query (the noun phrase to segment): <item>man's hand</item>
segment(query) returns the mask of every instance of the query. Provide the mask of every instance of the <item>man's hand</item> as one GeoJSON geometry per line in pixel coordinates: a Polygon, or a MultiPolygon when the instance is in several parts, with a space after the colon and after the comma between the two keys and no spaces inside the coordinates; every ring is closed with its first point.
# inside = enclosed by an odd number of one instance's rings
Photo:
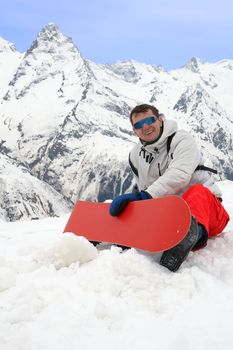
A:
{"type": "Polygon", "coordinates": [[[113,200],[110,206],[109,212],[111,216],[118,216],[125,208],[129,202],[137,201],[140,200],[151,199],[152,197],[147,192],[143,191],[141,191],[141,192],[125,194],[117,197],[113,200]]]}

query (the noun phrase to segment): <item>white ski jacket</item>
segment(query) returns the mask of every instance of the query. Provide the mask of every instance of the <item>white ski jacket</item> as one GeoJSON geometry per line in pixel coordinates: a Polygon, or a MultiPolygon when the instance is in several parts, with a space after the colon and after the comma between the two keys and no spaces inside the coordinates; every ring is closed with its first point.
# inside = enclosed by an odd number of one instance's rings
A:
{"type": "Polygon", "coordinates": [[[186,130],[177,130],[177,122],[170,120],[164,120],[163,132],[160,138],[155,142],[151,144],[145,144],[141,141],[133,148],[129,155],[130,165],[134,172],[136,182],[140,191],[145,190],[154,198],[169,195],[182,195],[192,184],[202,184],[208,188],[212,193],[218,197],[222,195],[220,190],[216,184],[212,175],[207,170],[196,170],[198,165],[203,165],[203,157],[193,137],[186,130]],[[169,152],[167,152],[167,138],[174,133],[176,133],[172,139],[169,152]]]}

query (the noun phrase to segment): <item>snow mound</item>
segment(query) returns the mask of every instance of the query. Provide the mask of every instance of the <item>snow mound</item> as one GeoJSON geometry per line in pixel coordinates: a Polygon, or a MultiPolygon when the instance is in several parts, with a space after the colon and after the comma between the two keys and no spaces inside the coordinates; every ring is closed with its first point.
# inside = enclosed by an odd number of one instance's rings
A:
{"type": "Polygon", "coordinates": [[[98,251],[88,240],[83,237],[74,235],[73,233],[68,233],[64,234],[59,234],[54,236],[52,240],[46,243],[46,246],[42,246],[36,249],[33,255],[33,260],[41,265],[46,265],[53,264],[56,269],[58,269],[69,266],[73,263],[79,263],[81,264],[92,260],[97,257],[98,251]]]}
{"type": "Polygon", "coordinates": [[[14,286],[16,282],[16,275],[13,269],[12,268],[2,267],[0,269],[0,292],[1,292],[10,288],[14,286]]]}

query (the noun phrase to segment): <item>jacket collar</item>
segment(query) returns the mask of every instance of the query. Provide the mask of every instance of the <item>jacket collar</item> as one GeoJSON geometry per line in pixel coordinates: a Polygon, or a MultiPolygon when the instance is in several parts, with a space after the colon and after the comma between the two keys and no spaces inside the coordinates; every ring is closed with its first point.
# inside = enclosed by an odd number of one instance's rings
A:
{"type": "Polygon", "coordinates": [[[158,142],[162,135],[164,130],[164,122],[163,122],[161,127],[160,128],[160,133],[158,137],[153,141],[148,142],[144,141],[141,139],[139,139],[143,146],[144,147],[151,145],[152,145],[157,142],[158,142]]]}

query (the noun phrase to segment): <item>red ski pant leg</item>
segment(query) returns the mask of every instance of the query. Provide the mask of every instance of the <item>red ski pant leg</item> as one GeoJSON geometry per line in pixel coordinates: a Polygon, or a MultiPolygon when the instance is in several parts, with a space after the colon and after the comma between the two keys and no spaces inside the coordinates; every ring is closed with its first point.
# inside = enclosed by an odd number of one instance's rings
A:
{"type": "Polygon", "coordinates": [[[186,201],[190,208],[191,214],[195,217],[197,221],[205,227],[210,237],[218,234],[222,232],[225,227],[230,219],[228,214],[219,200],[213,194],[209,189],[204,186],[200,184],[197,184],[190,187],[181,197],[186,201]]]}

